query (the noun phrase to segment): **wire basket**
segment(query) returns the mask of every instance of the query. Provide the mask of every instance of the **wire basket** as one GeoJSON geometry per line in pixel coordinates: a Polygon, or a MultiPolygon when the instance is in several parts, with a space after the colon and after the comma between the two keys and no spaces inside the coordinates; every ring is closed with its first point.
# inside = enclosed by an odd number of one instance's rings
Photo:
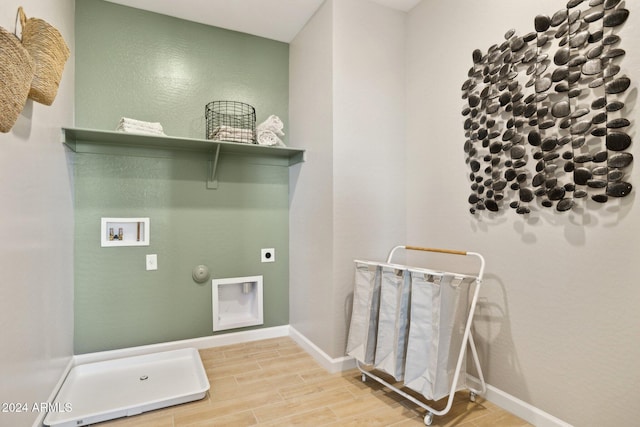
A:
{"type": "Polygon", "coordinates": [[[215,101],[208,103],[205,107],[206,129],[206,139],[244,143],[256,143],[256,116],[254,107],[245,103],[233,101],[215,101]]]}

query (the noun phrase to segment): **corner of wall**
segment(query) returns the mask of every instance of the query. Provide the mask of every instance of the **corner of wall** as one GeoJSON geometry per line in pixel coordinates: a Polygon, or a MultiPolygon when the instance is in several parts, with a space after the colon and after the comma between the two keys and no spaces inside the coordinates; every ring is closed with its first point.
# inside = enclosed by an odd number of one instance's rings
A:
{"type": "MultiPolygon", "coordinates": [[[[23,2],[5,1],[0,16],[0,26],[13,30],[15,23],[15,13],[19,6],[23,6],[27,16],[41,18],[58,29],[73,52],[66,64],[56,97],[51,106],[42,105],[32,100],[27,101],[13,128],[8,133],[0,135],[0,192],[4,209],[0,209],[0,223],[4,224],[3,243],[0,247],[0,268],[2,275],[0,286],[0,324],[3,330],[2,345],[5,350],[0,355],[0,375],[3,385],[0,389],[0,402],[25,402],[29,405],[46,401],[73,356],[73,198],[72,175],[64,146],[60,142],[60,127],[73,124],[74,72],[74,0],[60,0],[53,2],[42,0],[30,0],[23,2]]],[[[0,413],[0,425],[27,425],[37,421],[38,412],[8,413],[0,413]]]]}

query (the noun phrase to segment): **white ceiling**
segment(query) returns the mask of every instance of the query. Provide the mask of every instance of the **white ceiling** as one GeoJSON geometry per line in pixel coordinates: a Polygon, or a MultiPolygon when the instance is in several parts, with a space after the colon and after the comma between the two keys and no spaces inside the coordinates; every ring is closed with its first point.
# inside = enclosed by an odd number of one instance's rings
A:
{"type": "MultiPolygon", "coordinates": [[[[242,32],[289,43],[325,0],[175,0],[106,0],[111,2],[209,25],[242,32]]],[[[369,0],[388,7],[407,12],[422,0],[369,0]]]]}

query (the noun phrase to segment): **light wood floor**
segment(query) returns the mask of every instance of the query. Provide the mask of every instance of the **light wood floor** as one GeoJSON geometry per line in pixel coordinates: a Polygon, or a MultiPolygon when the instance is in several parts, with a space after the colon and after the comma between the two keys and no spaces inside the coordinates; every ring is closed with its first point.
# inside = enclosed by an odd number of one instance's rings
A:
{"type": "MultiPolygon", "coordinates": [[[[371,380],[363,383],[357,370],[330,375],[293,341],[287,337],[199,350],[211,385],[210,393],[202,400],[99,424],[106,427],[243,426],[379,426],[423,426],[425,410],[371,380]]],[[[434,418],[432,426],[485,427],[518,427],[531,425],[478,396],[473,404],[466,392],[458,392],[451,410],[446,416],[434,418]]],[[[435,408],[444,408],[444,401],[430,404],[435,408]]]]}

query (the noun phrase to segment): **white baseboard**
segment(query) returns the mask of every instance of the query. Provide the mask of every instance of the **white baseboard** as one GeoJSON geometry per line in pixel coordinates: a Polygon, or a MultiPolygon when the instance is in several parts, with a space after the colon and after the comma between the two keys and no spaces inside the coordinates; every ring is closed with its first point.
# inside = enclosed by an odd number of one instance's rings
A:
{"type": "Polygon", "coordinates": [[[74,356],[75,365],[77,365],[127,357],[186,348],[191,348],[202,349],[254,341],[272,338],[289,336],[289,325],[257,329],[216,335],[191,339],[133,347],[121,349],[99,352],[83,354],[74,356]]]}
{"type": "MultiPolygon", "coordinates": [[[[509,394],[497,388],[487,384],[487,389],[484,397],[489,401],[507,411],[538,427],[573,427],[573,426],[545,412],[540,409],[509,394]]],[[[479,383],[478,379],[471,377],[472,380],[479,383]]]]}
{"type": "Polygon", "coordinates": [[[333,358],[328,355],[321,349],[294,328],[290,326],[290,337],[304,349],[308,353],[326,370],[331,373],[335,373],[355,368],[356,367],[355,360],[350,357],[333,358]]]}
{"type": "MultiPolygon", "coordinates": [[[[573,427],[573,426],[509,394],[490,385],[487,385],[487,390],[484,396],[487,400],[513,414],[538,427],[573,427]]],[[[295,341],[321,365],[325,369],[331,373],[334,373],[356,368],[355,359],[348,357],[332,358],[302,334],[293,327],[290,327],[290,337],[295,341]]],[[[479,384],[479,380],[472,378],[474,380],[479,384]]]]}
{"type": "MultiPolygon", "coordinates": [[[[273,338],[289,336],[308,353],[326,370],[331,373],[335,373],[352,369],[356,367],[355,360],[349,357],[332,358],[305,336],[289,325],[230,333],[192,339],[108,351],[77,355],[72,358],[51,395],[49,401],[53,402],[58,391],[67,375],[73,366],[113,359],[192,347],[199,349],[209,348],[273,338]]],[[[572,427],[571,425],[509,394],[488,384],[485,398],[489,401],[511,413],[538,427],[572,427]]],[[[43,418],[34,422],[33,427],[42,426],[43,418]]]]}
{"type": "MultiPolygon", "coordinates": [[[[487,385],[487,390],[484,396],[487,400],[513,414],[538,427],[572,427],[571,425],[509,394],[490,385],[487,385]]],[[[290,327],[290,337],[295,341],[320,364],[323,368],[332,373],[352,369],[356,367],[355,361],[352,357],[330,358],[326,353],[293,327],[290,327]]],[[[479,379],[471,378],[477,383],[479,383],[479,379]]]]}

